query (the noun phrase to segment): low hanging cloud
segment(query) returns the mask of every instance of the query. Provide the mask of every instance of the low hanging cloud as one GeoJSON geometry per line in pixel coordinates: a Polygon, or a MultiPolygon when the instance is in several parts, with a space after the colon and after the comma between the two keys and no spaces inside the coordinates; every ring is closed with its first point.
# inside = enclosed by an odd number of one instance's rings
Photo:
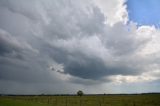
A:
{"type": "MultiPolygon", "coordinates": [[[[71,89],[67,92],[72,92],[78,88],[83,88],[87,85],[97,86],[99,84],[118,82],[126,83],[138,82],[139,79],[145,82],[159,80],[160,67],[160,43],[159,45],[160,37],[160,31],[153,26],[143,26],[137,27],[136,23],[128,21],[128,14],[126,9],[125,0],[120,0],[106,1],[102,0],[98,1],[82,0],[70,1],[72,0],[45,0],[47,1],[39,0],[29,1],[11,0],[0,0],[0,15],[1,13],[0,23],[0,83],[7,87],[13,82],[16,83],[32,85],[33,83],[47,86],[46,88],[42,87],[36,92],[41,92],[48,87],[56,89],[55,92],[64,92],[59,90],[51,84],[55,84],[58,87],[64,88],[67,87],[71,89]],[[113,4],[107,7],[103,5],[104,3],[113,4]],[[148,76],[148,80],[144,78],[148,76]],[[71,85],[74,88],[70,88],[71,85]]],[[[6,92],[14,92],[11,90],[4,91],[4,88],[0,88],[1,91],[6,92]]],[[[30,89],[37,89],[31,87],[30,89]]],[[[51,90],[47,91],[51,93],[51,90]]]]}

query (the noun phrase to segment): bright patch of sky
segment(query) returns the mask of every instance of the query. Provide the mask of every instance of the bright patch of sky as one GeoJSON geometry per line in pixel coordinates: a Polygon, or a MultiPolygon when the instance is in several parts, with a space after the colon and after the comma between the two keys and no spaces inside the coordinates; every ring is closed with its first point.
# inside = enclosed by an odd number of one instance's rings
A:
{"type": "Polygon", "coordinates": [[[129,17],[129,20],[136,22],[139,26],[144,25],[153,25],[157,27],[159,27],[160,25],[160,0],[128,0],[126,4],[127,4],[128,13],[129,17]]]}

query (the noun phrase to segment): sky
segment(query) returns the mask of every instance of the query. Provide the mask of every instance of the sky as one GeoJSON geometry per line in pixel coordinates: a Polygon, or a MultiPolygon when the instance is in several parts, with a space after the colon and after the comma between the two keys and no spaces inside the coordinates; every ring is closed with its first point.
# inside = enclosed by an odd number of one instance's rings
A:
{"type": "Polygon", "coordinates": [[[137,22],[137,24],[141,26],[142,25],[154,25],[155,27],[159,27],[160,25],[160,13],[159,15],[160,9],[160,5],[159,7],[160,1],[158,0],[128,0],[127,3],[129,18],[131,20],[135,22],[137,22]]]}
{"type": "Polygon", "coordinates": [[[160,92],[160,31],[159,26],[160,18],[159,11],[160,13],[159,0],[98,0],[0,0],[0,93],[7,94],[75,94],[78,90],[82,90],[85,94],[95,93],[93,94],[102,93],[132,93],[155,92],[160,92]]]}

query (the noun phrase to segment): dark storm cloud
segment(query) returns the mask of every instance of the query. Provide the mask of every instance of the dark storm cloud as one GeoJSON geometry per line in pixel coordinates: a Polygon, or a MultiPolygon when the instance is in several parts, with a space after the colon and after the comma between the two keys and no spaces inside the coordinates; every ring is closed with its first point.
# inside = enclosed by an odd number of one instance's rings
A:
{"type": "Polygon", "coordinates": [[[105,76],[116,75],[120,75],[118,74],[125,75],[131,75],[129,74],[135,75],[140,73],[140,71],[137,72],[138,68],[136,67],[130,67],[126,65],[114,65],[112,66],[104,63],[101,59],[92,57],[93,58],[86,57],[85,55],[79,54],[78,53],[73,55],[73,54],[66,54],[59,53],[59,56],[57,55],[55,56],[59,57],[58,60],[62,60],[60,58],[64,59],[63,60],[62,63],[64,63],[64,66],[65,74],[70,74],[70,75],[86,79],[96,79],[94,80],[100,79],[105,76]],[[71,58],[69,58],[70,57],[68,56],[74,56],[71,58]],[[66,55],[69,57],[67,59],[66,56],[66,55]],[[63,57],[64,55],[65,57],[63,57]]]}
{"type": "Polygon", "coordinates": [[[97,79],[101,78],[105,76],[116,75],[120,74],[123,75],[138,74],[135,70],[130,67],[123,66],[125,67],[109,66],[105,65],[104,63],[97,60],[91,59],[87,59],[89,60],[83,60],[87,62],[85,64],[77,62],[70,62],[69,65],[65,66],[65,68],[64,68],[66,72],[72,74],[70,75],[76,76],[87,79],[97,79]]]}
{"type": "Polygon", "coordinates": [[[42,59],[43,57],[38,56],[40,55],[35,55],[33,54],[37,54],[30,46],[30,45],[26,43],[19,40],[17,40],[15,36],[11,35],[5,31],[1,29],[0,32],[0,79],[3,80],[8,80],[20,82],[31,82],[29,83],[38,82],[51,82],[52,79],[53,81],[52,75],[51,77],[49,73],[46,73],[47,67],[48,67],[46,61],[42,59]]]}
{"type": "MultiPolygon", "coordinates": [[[[88,41],[83,40],[79,42],[80,39],[90,39],[90,38],[86,36],[91,36],[91,40],[92,40],[92,36],[96,34],[97,37],[103,37],[102,38],[103,43],[107,47],[103,49],[110,49],[109,52],[118,54],[126,54],[135,50],[134,40],[125,29],[123,25],[116,24],[112,28],[104,24],[105,19],[99,8],[90,4],[83,6],[80,2],[76,1],[67,3],[62,0],[58,2],[58,1],[51,2],[52,6],[46,2],[46,3],[42,4],[42,2],[33,2],[33,6],[31,9],[29,5],[31,2],[24,2],[26,3],[15,1],[1,1],[1,6],[8,9],[11,13],[23,15],[24,17],[18,16],[20,20],[26,18],[30,19],[29,23],[35,21],[35,24],[39,25],[36,29],[27,29],[29,34],[38,36],[38,38],[34,37],[30,40],[30,35],[25,35],[28,33],[24,32],[24,33],[20,39],[29,43],[33,44],[29,46],[33,47],[31,48],[36,48],[39,52],[39,57],[46,55],[44,58],[44,63],[40,63],[38,64],[42,65],[47,62],[49,57],[51,57],[53,61],[64,65],[64,73],[70,74],[70,75],[82,78],[89,79],[99,79],[102,77],[106,76],[122,74],[123,75],[136,74],[140,73],[136,69],[129,67],[125,65],[110,65],[106,62],[102,58],[98,56],[100,54],[94,53],[96,49],[100,49],[93,46],[91,49],[95,50],[92,53],[87,47],[87,45],[93,45],[88,41]],[[66,44],[62,45],[64,41],[69,44],[67,48],[66,44]],[[94,56],[86,55],[86,51],[87,52],[94,56]],[[38,7],[33,7],[35,3],[37,3],[38,7]],[[42,9],[44,11],[38,11],[36,8],[42,9]],[[71,39],[75,39],[73,44],[71,39]],[[107,32],[105,32],[106,28],[108,28],[107,32]],[[61,44],[63,47],[59,47],[61,44]],[[34,30],[33,33],[30,32],[34,30]],[[119,36],[115,35],[119,34],[119,36]],[[82,44],[87,43],[84,45],[82,44]]],[[[1,38],[3,41],[1,47],[1,53],[16,51],[13,44],[6,44],[12,40],[7,41],[1,38]]],[[[39,70],[40,66],[35,66],[31,68],[27,62],[28,66],[28,70],[39,70]]],[[[18,53],[26,58],[31,55],[35,55],[32,53],[29,55],[24,54],[21,49],[18,53]]],[[[13,69],[17,70],[26,70],[21,67],[21,63],[13,69]]],[[[97,44],[97,40],[93,40],[91,43],[97,44]]],[[[33,59],[29,60],[33,64],[33,59]]],[[[13,32],[15,37],[15,39],[17,35],[13,32]]],[[[11,34],[13,30],[9,30],[11,34]]],[[[31,23],[31,28],[34,27],[31,23]]],[[[23,28],[28,28],[27,26],[23,28]]],[[[100,38],[100,43],[102,39],[100,38]]],[[[6,68],[4,66],[3,70],[6,68]]]]}
{"type": "MultiPolygon", "coordinates": [[[[144,58],[137,55],[137,51],[140,49],[150,41],[148,38],[143,38],[139,39],[137,36],[137,29],[136,25],[132,23],[128,26],[121,22],[117,23],[112,26],[106,24],[106,18],[98,6],[89,0],[77,0],[73,1],[69,0],[29,0],[25,1],[15,0],[1,0],[0,3],[0,52],[0,83],[4,84],[5,82],[10,81],[6,84],[12,83],[25,84],[39,84],[42,88],[36,89],[38,90],[42,91],[48,87],[55,88],[58,92],[58,87],[62,88],[61,91],[67,87],[73,90],[72,86],[76,88],[83,87],[80,85],[93,85],[100,84],[104,82],[110,82],[115,81],[109,79],[110,76],[119,75],[126,76],[128,75],[133,76],[140,75],[146,71],[146,65],[152,65],[153,60],[156,64],[158,60],[152,59],[152,63],[150,58],[144,58]],[[62,65],[60,69],[58,69],[58,65],[62,65]],[[104,81],[105,77],[109,78],[104,81]],[[44,85],[47,87],[42,87],[44,85]]],[[[159,57],[158,54],[154,59],[159,57]]],[[[38,87],[32,88],[27,89],[35,89],[38,87]]],[[[14,86],[15,90],[18,87],[14,86]]],[[[4,85],[7,87],[10,85],[4,85]]]]}
{"type": "MultiPolygon", "coordinates": [[[[132,62],[127,64],[124,59],[123,62],[125,63],[119,62],[118,62],[113,65],[108,64],[110,63],[105,63],[102,58],[91,56],[87,56],[82,48],[74,48],[75,51],[74,52],[70,52],[69,48],[66,46],[63,48],[51,47],[53,46],[47,44],[42,46],[41,47],[40,52],[43,52],[43,54],[48,54],[48,56],[57,62],[64,65],[64,72],[59,72],[62,74],[69,74],[76,77],[87,79],[92,79],[97,80],[102,78],[103,77],[113,75],[120,75],[118,74],[125,75],[137,75],[141,73],[143,71],[139,71],[143,68],[139,67],[137,67],[134,62],[133,64],[132,62]],[[68,50],[64,49],[64,48],[68,48],[66,49],[68,50]],[[135,67],[133,67],[134,65],[135,65],[135,67]]],[[[91,53],[90,55],[92,55],[91,53]]]]}
{"type": "Polygon", "coordinates": [[[13,36],[11,36],[4,31],[0,30],[0,55],[11,54],[11,53],[16,52],[20,50],[20,46],[19,46],[17,41],[16,40],[11,37],[13,36]]]}

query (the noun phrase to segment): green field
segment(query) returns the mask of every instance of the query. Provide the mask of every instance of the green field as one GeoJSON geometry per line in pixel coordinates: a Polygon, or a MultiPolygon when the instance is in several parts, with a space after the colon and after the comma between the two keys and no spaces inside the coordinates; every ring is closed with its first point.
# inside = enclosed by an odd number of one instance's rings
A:
{"type": "Polygon", "coordinates": [[[1,96],[0,99],[0,106],[160,106],[160,94],[140,94],[138,95],[101,95],[83,96],[46,96],[1,96]]]}

